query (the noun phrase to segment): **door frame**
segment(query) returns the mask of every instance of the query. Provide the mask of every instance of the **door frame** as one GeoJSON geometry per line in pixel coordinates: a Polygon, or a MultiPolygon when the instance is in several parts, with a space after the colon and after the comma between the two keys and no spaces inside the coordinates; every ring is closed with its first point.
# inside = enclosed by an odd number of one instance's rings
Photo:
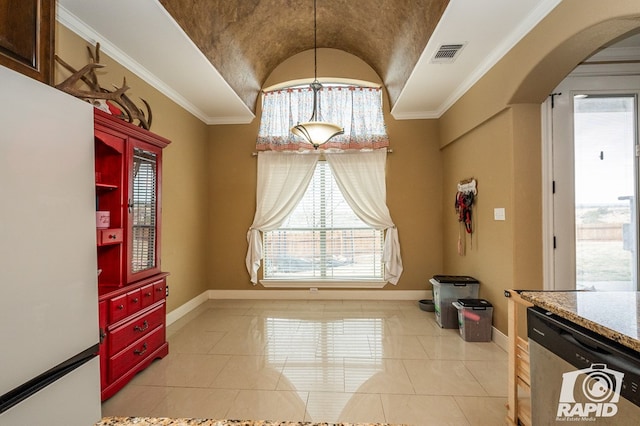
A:
{"type": "MultiPolygon", "coordinates": [[[[558,91],[554,90],[541,105],[541,131],[542,139],[541,143],[542,179],[542,224],[543,252],[542,256],[543,264],[543,290],[563,290],[567,287],[555,282],[554,221],[554,196],[553,185],[554,177],[553,172],[554,168],[553,137],[553,95],[558,91]]],[[[560,88],[571,79],[586,77],[607,78],[640,76],[640,63],[628,64],[609,64],[600,66],[588,65],[580,66],[555,87],[560,88]]],[[[626,90],[616,87],[609,89],[596,89],[605,90],[609,93],[623,92],[626,90]]],[[[635,89],[640,96],[640,85],[635,89]]]]}

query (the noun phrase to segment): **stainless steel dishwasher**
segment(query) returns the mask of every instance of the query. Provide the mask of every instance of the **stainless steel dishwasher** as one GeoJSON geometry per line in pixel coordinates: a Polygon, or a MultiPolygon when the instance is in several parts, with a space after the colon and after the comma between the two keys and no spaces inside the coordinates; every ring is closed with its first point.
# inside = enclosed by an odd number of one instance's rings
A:
{"type": "Polygon", "coordinates": [[[623,426],[640,424],[640,353],[595,333],[538,307],[532,307],[527,310],[527,322],[531,371],[531,395],[532,421],[534,426],[574,423],[582,424],[623,426]]]}

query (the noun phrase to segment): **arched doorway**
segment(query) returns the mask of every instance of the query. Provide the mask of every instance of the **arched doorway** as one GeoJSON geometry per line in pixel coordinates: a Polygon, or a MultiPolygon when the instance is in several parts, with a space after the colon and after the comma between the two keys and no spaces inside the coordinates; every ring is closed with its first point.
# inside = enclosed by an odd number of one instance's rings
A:
{"type": "Polygon", "coordinates": [[[577,67],[551,91],[550,96],[543,104],[543,211],[545,289],[566,289],[619,290],[636,291],[638,284],[638,189],[638,165],[637,156],[640,85],[640,37],[634,29],[630,36],[616,40],[577,67]]]}

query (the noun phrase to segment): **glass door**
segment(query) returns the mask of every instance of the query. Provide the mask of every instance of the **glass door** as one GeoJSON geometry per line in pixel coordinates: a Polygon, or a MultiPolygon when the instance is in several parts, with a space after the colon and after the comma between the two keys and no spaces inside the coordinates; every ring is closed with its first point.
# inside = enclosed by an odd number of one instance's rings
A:
{"type": "Polygon", "coordinates": [[[636,166],[636,135],[637,99],[635,95],[606,95],[575,94],[573,98],[574,148],[575,228],[576,289],[625,290],[635,291],[637,287],[637,261],[636,166]]]}
{"type": "Polygon", "coordinates": [[[133,143],[131,153],[130,188],[128,208],[129,224],[129,242],[128,283],[159,272],[158,241],[158,220],[159,216],[158,207],[158,172],[159,152],[156,148],[142,144],[133,143]]]}
{"type": "Polygon", "coordinates": [[[634,76],[567,77],[554,91],[551,114],[553,191],[552,200],[553,256],[551,282],[544,288],[557,290],[590,289],[603,291],[638,290],[638,101],[640,77],[634,76]]]}

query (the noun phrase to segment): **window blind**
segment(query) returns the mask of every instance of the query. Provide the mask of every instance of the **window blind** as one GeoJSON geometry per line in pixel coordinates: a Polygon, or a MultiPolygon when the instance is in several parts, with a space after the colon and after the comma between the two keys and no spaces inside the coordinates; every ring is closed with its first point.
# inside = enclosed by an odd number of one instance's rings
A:
{"type": "Polygon", "coordinates": [[[132,249],[131,272],[139,272],[154,267],[156,259],[156,186],[156,154],[135,148],[134,153],[134,168],[132,214],[132,249]]]}
{"type": "Polygon", "coordinates": [[[313,177],[301,201],[278,230],[263,233],[264,259],[264,279],[311,279],[344,280],[383,279],[383,267],[382,256],[384,235],[382,230],[374,230],[358,218],[344,199],[334,179],[329,166],[325,161],[319,161],[316,166],[313,177]]]}

